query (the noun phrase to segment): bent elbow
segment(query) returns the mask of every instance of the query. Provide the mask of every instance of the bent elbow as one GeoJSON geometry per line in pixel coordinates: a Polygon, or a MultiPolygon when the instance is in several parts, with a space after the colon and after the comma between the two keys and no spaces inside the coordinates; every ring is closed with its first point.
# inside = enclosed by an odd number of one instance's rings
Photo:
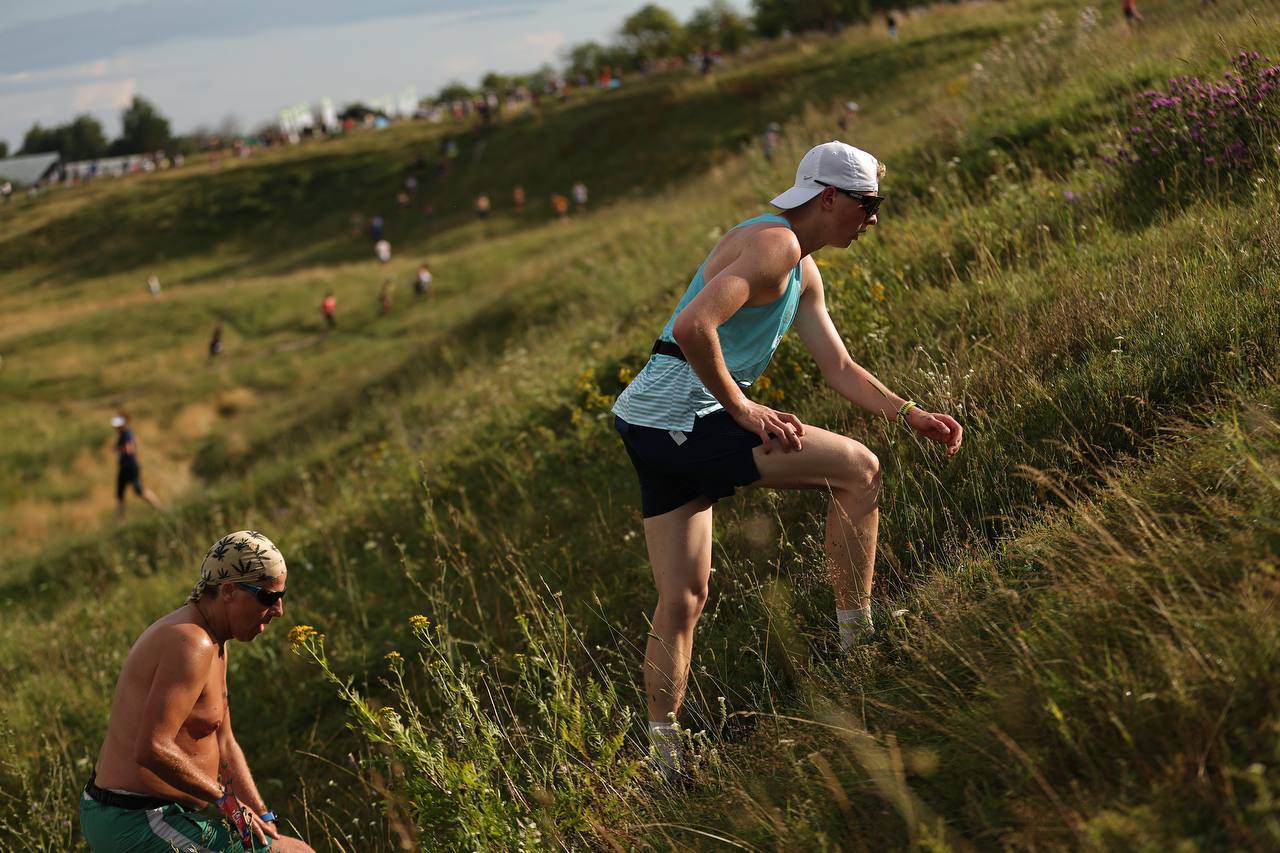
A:
{"type": "Polygon", "coordinates": [[[697,331],[697,322],[686,313],[680,313],[672,327],[672,335],[676,342],[682,346],[695,338],[697,331]]]}
{"type": "Polygon", "coordinates": [[[134,761],[141,768],[154,772],[161,763],[162,752],[154,742],[144,741],[138,743],[134,751],[134,761]]]}

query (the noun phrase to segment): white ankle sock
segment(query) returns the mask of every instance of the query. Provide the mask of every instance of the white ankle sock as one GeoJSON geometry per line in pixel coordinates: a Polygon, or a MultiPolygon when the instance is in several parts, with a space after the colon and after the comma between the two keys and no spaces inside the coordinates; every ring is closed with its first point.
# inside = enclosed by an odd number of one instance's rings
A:
{"type": "Polygon", "coordinates": [[[874,633],[874,626],[872,620],[871,607],[868,605],[861,608],[848,610],[836,609],[842,650],[847,651],[860,642],[874,633]]]}
{"type": "Polygon", "coordinates": [[[661,722],[649,721],[648,725],[650,739],[653,749],[651,757],[657,767],[665,774],[670,776],[678,772],[681,758],[682,744],[677,724],[670,722],[661,722]]]}

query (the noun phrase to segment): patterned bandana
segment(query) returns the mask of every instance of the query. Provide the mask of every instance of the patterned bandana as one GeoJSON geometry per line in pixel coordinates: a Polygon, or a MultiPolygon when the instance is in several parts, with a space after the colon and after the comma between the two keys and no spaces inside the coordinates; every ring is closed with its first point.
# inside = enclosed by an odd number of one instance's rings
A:
{"type": "Polygon", "coordinates": [[[194,587],[187,601],[194,602],[200,598],[206,589],[228,582],[255,582],[270,578],[282,577],[286,571],[285,561],[278,548],[268,539],[257,531],[243,530],[226,535],[214,543],[202,562],[199,581],[194,587]]]}

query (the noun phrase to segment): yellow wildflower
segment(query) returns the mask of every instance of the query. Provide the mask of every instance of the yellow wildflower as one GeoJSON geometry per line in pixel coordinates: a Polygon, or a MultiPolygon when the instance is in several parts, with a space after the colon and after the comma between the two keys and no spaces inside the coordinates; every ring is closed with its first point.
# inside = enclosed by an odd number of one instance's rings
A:
{"type": "Polygon", "coordinates": [[[298,652],[301,648],[313,639],[318,636],[318,632],[312,627],[308,625],[296,625],[288,632],[288,638],[291,648],[294,652],[298,652]]]}
{"type": "Polygon", "coordinates": [[[619,369],[617,376],[619,382],[623,384],[628,384],[631,382],[635,375],[634,371],[623,364],[619,369]]]}
{"type": "Polygon", "coordinates": [[[877,301],[884,301],[886,288],[881,281],[875,281],[871,286],[871,296],[877,301]]]}
{"type": "Polygon", "coordinates": [[[428,627],[431,621],[425,616],[420,614],[416,614],[409,617],[409,621],[414,631],[425,631],[428,627]]]}
{"type": "Polygon", "coordinates": [[[403,657],[398,651],[392,650],[383,657],[392,665],[403,662],[403,657]]]}

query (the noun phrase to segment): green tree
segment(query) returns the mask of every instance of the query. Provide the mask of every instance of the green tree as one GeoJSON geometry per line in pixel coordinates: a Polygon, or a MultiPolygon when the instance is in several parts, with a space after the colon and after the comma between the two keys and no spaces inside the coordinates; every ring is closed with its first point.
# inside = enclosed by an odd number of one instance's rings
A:
{"type": "Polygon", "coordinates": [[[872,7],[883,8],[896,4],[883,0],[873,3],[868,0],[753,0],[755,30],[764,38],[773,38],[785,31],[798,32],[833,28],[836,24],[867,20],[872,7]]]}
{"type": "Polygon", "coordinates": [[[106,155],[109,149],[109,144],[100,122],[91,115],[82,114],[60,130],[65,143],[61,150],[63,161],[74,161],[100,158],[106,155]]]}
{"type": "Polygon", "coordinates": [[[619,31],[624,43],[636,60],[641,61],[674,55],[682,52],[686,41],[686,35],[683,27],[671,12],[654,4],[648,4],[627,18],[619,31]]]}
{"type": "Polygon", "coordinates": [[[589,41],[573,46],[567,53],[567,65],[569,74],[575,77],[580,74],[584,74],[590,77],[594,77],[599,67],[604,62],[605,48],[597,42],[589,41]]]}
{"type": "Polygon", "coordinates": [[[49,152],[58,150],[57,128],[44,128],[36,121],[24,135],[23,142],[18,152],[21,155],[49,152]]]}
{"type": "Polygon", "coordinates": [[[9,149],[7,141],[3,140],[0,140],[0,159],[8,158],[9,154],[9,149]]]}
{"type": "Polygon", "coordinates": [[[707,6],[695,10],[685,28],[690,42],[695,47],[709,46],[718,48],[728,53],[734,53],[744,45],[750,36],[751,27],[749,21],[726,0],[714,0],[707,6]]]}
{"type": "Polygon", "coordinates": [[[531,91],[540,93],[545,90],[549,82],[558,76],[554,67],[548,63],[544,63],[541,67],[531,74],[527,76],[523,82],[531,91]]]}
{"type": "Polygon", "coordinates": [[[52,152],[58,152],[64,161],[73,161],[99,158],[108,152],[108,143],[100,123],[92,115],[82,114],[67,124],[46,128],[36,123],[26,132],[20,154],[30,154],[52,152]]]}
{"type": "Polygon", "coordinates": [[[170,123],[150,102],[139,96],[135,96],[131,104],[122,113],[122,136],[111,146],[115,152],[121,154],[132,154],[157,151],[165,148],[170,144],[172,137],[170,123]]]}
{"type": "Polygon", "coordinates": [[[473,94],[472,90],[460,81],[454,80],[443,86],[437,95],[437,101],[443,103],[450,102],[456,100],[463,100],[471,98],[473,94]]]}
{"type": "Polygon", "coordinates": [[[514,78],[495,72],[488,72],[482,78],[480,84],[481,90],[499,94],[503,94],[514,85],[514,78]]]}

